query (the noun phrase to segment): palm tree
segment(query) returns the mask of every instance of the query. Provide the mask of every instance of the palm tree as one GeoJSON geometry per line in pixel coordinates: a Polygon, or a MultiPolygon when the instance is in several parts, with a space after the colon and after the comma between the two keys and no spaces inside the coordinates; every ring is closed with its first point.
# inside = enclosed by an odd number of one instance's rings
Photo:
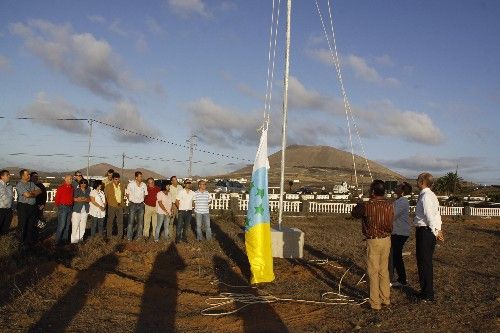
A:
{"type": "Polygon", "coordinates": [[[457,172],[449,172],[444,176],[440,177],[436,182],[434,186],[434,188],[437,192],[447,194],[445,195],[455,194],[457,190],[460,190],[461,186],[462,178],[458,176],[457,172]]]}

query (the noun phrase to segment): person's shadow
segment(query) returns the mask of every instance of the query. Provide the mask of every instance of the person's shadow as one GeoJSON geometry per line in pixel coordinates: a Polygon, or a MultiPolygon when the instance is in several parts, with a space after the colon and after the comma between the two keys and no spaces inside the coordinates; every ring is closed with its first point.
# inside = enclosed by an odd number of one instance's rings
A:
{"type": "MultiPolygon", "coordinates": [[[[270,304],[263,303],[248,306],[236,313],[243,321],[243,332],[288,332],[288,329],[274,309],[270,304]]],[[[248,285],[246,281],[232,270],[228,261],[220,256],[214,256],[213,263],[214,271],[219,281],[234,286],[244,286],[248,285]]],[[[251,288],[232,288],[220,283],[219,288],[219,292],[223,292],[250,293],[256,295],[258,294],[257,289],[251,288]]],[[[243,304],[236,304],[236,306],[240,306],[243,304]]]]}
{"type": "Polygon", "coordinates": [[[175,332],[175,319],[177,302],[178,284],[177,272],[185,269],[186,265],[180,256],[174,243],[171,243],[168,249],[158,254],[150,274],[145,284],[139,317],[135,328],[135,332],[175,332]]]}
{"type": "Polygon", "coordinates": [[[251,275],[250,266],[247,255],[245,253],[238,245],[235,241],[229,234],[222,230],[219,224],[214,220],[211,225],[214,235],[214,237],[218,242],[225,255],[232,260],[234,264],[238,266],[240,270],[243,277],[249,281],[251,275]]]}
{"type": "Polygon", "coordinates": [[[113,252],[99,259],[86,270],[80,271],[75,278],[78,282],[47,311],[34,325],[30,327],[29,332],[49,332],[53,333],[62,332],[66,330],[73,319],[84,306],[88,296],[91,291],[97,288],[103,283],[107,273],[116,269],[118,265],[118,258],[115,253],[123,250],[123,245],[117,245],[113,252]]]}

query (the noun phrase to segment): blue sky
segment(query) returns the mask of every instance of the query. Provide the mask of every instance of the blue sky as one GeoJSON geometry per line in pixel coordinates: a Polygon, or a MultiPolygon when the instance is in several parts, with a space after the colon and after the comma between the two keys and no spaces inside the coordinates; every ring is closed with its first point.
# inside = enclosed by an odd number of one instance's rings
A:
{"type": "MultiPolygon", "coordinates": [[[[194,174],[215,174],[233,170],[254,157],[259,137],[257,130],[262,120],[265,93],[272,1],[164,0],[143,2],[105,1],[1,1],[0,6],[0,97],[0,138],[2,145],[1,165],[53,170],[75,169],[86,165],[88,126],[87,122],[65,122],[52,119],[64,117],[91,118],[184,145],[192,133],[198,136],[198,149],[230,156],[226,157],[195,151],[194,174]],[[22,115],[36,117],[36,121],[11,119],[22,115]],[[34,156],[54,153],[67,154],[63,156],[34,156]]],[[[345,86],[367,156],[411,177],[425,170],[438,175],[454,170],[457,164],[462,177],[483,183],[500,183],[500,114],[500,22],[500,3],[496,1],[343,1],[332,1],[335,30],[345,86]]],[[[339,86],[314,1],[295,1],[293,5],[290,78],[289,143],[329,145],[348,150],[347,127],[339,86]]],[[[150,168],[165,174],[186,174],[188,149],[121,132],[99,124],[93,124],[92,163],[106,162],[119,165],[123,151],[127,156],[126,166],[150,168]]],[[[285,0],[281,0],[269,143],[270,152],[277,152],[280,139],[285,9],[285,0]]],[[[327,0],[318,0],[319,5],[329,28],[327,0]]],[[[361,155],[360,144],[355,144],[355,151],[361,155]]]]}

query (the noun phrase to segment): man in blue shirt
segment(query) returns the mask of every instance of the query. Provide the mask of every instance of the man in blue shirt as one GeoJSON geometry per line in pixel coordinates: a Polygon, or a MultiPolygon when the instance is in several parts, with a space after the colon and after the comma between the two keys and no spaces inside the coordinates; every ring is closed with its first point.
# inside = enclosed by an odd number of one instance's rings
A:
{"type": "Polygon", "coordinates": [[[8,170],[2,170],[0,173],[0,234],[6,234],[10,228],[12,217],[13,187],[9,184],[10,178],[10,174],[8,170]]]}
{"type": "Polygon", "coordinates": [[[20,238],[24,246],[32,246],[36,239],[36,232],[35,225],[37,216],[36,203],[36,197],[41,194],[41,190],[32,182],[30,180],[30,174],[28,170],[22,169],[20,173],[21,180],[16,185],[16,189],[18,196],[17,210],[18,224],[20,227],[20,238]]]}

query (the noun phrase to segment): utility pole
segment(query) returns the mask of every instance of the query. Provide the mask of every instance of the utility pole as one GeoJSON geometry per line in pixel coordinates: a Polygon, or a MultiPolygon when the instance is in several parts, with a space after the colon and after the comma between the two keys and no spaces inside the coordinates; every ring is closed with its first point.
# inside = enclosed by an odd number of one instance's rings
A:
{"type": "Polygon", "coordinates": [[[194,150],[197,142],[197,136],[193,134],[190,137],[187,141],[189,144],[189,158],[188,177],[191,178],[192,176],[192,166],[194,150]]]}
{"type": "Polygon", "coordinates": [[[122,155],[122,160],[121,173],[122,175],[120,176],[124,177],[123,171],[124,173],[125,159],[126,156],[124,152],[122,155]]]}
{"type": "Polygon", "coordinates": [[[89,127],[89,140],[88,145],[87,164],[87,171],[86,176],[87,174],[87,180],[89,180],[89,176],[90,160],[91,147],[92,137],[93,119],[88,119],[89,127]]]}

